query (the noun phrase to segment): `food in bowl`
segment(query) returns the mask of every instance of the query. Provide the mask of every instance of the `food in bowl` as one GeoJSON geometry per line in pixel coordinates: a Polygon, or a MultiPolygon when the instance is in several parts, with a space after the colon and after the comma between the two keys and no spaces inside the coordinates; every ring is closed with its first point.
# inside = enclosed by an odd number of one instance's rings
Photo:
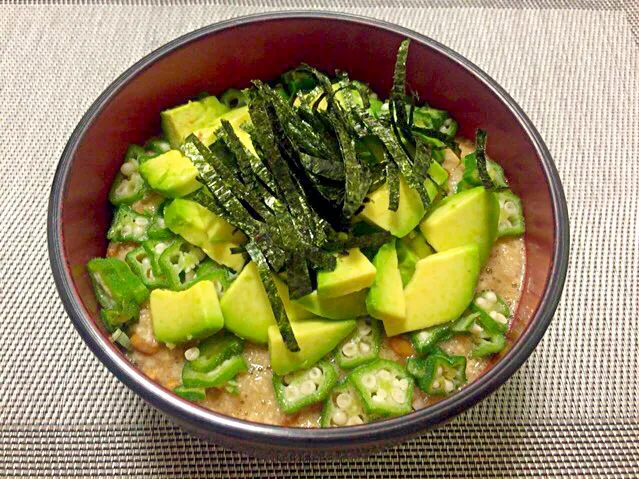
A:
{"type": "Polygon", "coordinates": [[[256,80],[249,90],[228,90],[218,98],[207,94],[161,113],[163,136],[151,139],[143,146],[130,146],[108,197],[116,209],[108,235],[107,258],[95,258],[87,264],[106,329],[145,374],[184,398],[233,417],[286,426],[321,427],[351,426],[411,412],[458,391],[481,374],[507,345],[506,334],[519,298],[525,263],[523,208],[520,199],[510,190],[502,167],[486,155],[486,133],[478,129],[474,143],[456,136],[457,122],[447,114],[406,93],[406,64],[409,42],[399,48],[390,98],[383,102],[368,86],[338,71],[333,80],[306,64],[287,72],[273,85],[256,80]]]}

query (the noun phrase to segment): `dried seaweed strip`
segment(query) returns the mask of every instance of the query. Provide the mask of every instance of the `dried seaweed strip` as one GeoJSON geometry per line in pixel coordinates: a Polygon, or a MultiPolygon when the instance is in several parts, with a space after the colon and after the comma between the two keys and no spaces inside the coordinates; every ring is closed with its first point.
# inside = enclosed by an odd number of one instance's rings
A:
{"type": "Polygon", "coordinates": [[[424,185],[414,173],[411,161],[393,133],[386,128],[382,123],[366,111],[360,110],[357,113],[363,122],[369,129],[373,135],[377,136],[384,145],[390,156],[398,167],[403,177],[410,187],[417,191],[424,205],[429,205],[430,199],[424,185]]]}
{"type": "Polygon", "coordinates": [[[322,158],[309,155],[304,153],[300,153],[299,157],[302,165],[306,171],[314,175],[337,181],[343,181],[345,176],[343,163],[329,160],[322,158]]]}
{"type": "Polygon", "coordinates": [[[277,288],[267,261],[260,249],[255,243],[250,242],[245,247],[249,255],[256,265],[261,279],[267,293],[277,325],[286,346],[291,352],[296,352],[300,350],[282,302],[277,290],[277,288]]]}
{"type": "Polygon", "coordinates": [[[487,162],[485,149],[486,145],[486,139],[487,135],[486,130],[478,129],[476,130],[475,145],[476,149],[475,154],[478,173],[483,185],[487,189],[494,189],[495,187],[494,183],[487,170],[487,162]]]}
{"type": "Polygon", "coordinates": [[[337,134],[344,163],[345,179],[345,187],[344,202],[342,210],[345,217],[349,218],[353,217],[355,213],[362,203],[368,191],[370,184],[370,177],[366,178],[364,169],[357,159],[354,139],[348,135],[345,128],[340,124],[339,120],[335,117],[334,127],[337,134]]]}
{"type": "Polygon", "coordinates": [[[287,265],[287,280],[289,292],[289,296],[291,300],[295,300],[312,293],[313,288],[305,256],[295,253],[290,255],[287,265]]]}
{"type": "Polygon", "coordinates": [[[388,185],[389,191],[389,199],[388,210],[396,212],[398,210],[400,198],[400,190],[399,188],[400,184],[399,171],[394,163],[388,162],[386,165],[386,181],[388,185]]]}
{"type": "Polygon", "coordinates": [[[407,59],[410,40],[406,39],[401,42],[398,49],[393,76],[393,85],[391,90],[389,106],[391,110],[390,120],[394,127],[399,129],[412,145],[414,142],[409,126],[408,116],[406,110],[406,79],[407,59]]]}

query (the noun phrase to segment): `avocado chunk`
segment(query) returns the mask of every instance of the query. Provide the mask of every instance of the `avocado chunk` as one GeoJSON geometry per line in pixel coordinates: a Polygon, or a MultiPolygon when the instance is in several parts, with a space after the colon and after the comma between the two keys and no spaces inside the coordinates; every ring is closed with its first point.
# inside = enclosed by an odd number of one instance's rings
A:
{"type": "Polygon", "coordinates": [[[434,251],[430,245],[429,246],[424,237],[419,230],[414,230],[400,240],[403,244],[419,257],[420,260],[434,253],[434,251]]]}
{"type": "Polygon", "coordinates": [[[414,275],[404,291],[406,306],[406,318],[399,321],[384,320],[384,326],[388,336],[392,336],[402,333],[439,325],[458,318],[472,301],[480,272],[479,250],[476,244],[473,243],[431,255],[421,260],[417,264],[414,275]]]}
{"type": "MultiPolygon", "coordinates": [[[[389,200],[389,189],[386,183],[376,190],[368,195],[369,201],[365,205],[359,216],[363,219],[389,232],[396,237],[403,237],[418,226],[425,213],[424,207],[417,191],[409,187],[400,174],[399,189],[399,203],[397,211],[388,210],[389,200]]],[[[432,202],[436,199],[438,192],[437,186],[428,178],[426,184],[426,190],[432,202]]],[[[443,171],[447,179],[447,173],[438,163],[432,162],[440,175],[438,167],[443,171]]]]}
{"type": "Polygon", "coordinates": [[[159,342],[176,344],[208,336],[220,330],[224,325],[224,320],[214,284],[210,281],[201,281],[185,291],[173,291],[160,289],[152,290],[150,298],[150,306],[154,335],[159,342]]]}
{"type": "Polygon", "coordinates": [[[478,247],[481,265],[485,264],[490,255],[491,249],[497,235],[500,210],[499,203],[494,193],[486,190],[482,186],[451,195],[440,202],[420,224],[420,228],[427,241],[439,252],[474,242],[478,247]]]}
{"type": "Polygon", "coordinates": [[[247,241],[246,237],[232,225],[216,215],[208,209],[193,201],[182,199],[175,199],[164,209],[164,218],[166,226],[173,232],[180,235],[190,243],[200,247],[213,260],[237,271],[241,270],[245,260],[243,255],[239,253],[233,255],[230,249],[247,241]]]}
{"type": "Polygon", "coordinates": [[[398,321],[406,317],[406,306],[403,291],[402,277],[398,268],[398,259],[395,247],[395,239],[380,248],[374,258],[373,263],[377,271],[375,279],[367,295],[366,302],[368,313],[373,317],[382,320],[389,320],[398,321]]]}
{"type": "Polygon", "coordinates": [[[230,123],[238,137],[247,148],[255,155],[252,143],[250,139],[250,135],[241,128],[242,124],[250,120],[250,117],[247,105],[228,111],[214,120],[212,123],[202,128],[192,131],[204,145],[208,146],[215,142],[217,136],[216,134],[221,126],[221,121],[225,120],[230,123]]]}
{"type": "Polygon", "coordinates": [[[319,297],[324,298],[332,298],[349,294],[369,287],[374,280],[376,271],[374,266],[362,252],[357,247],[349,250],[347,254],[337,256],[337,263],[336,268],[332,271],[319,271],[317,275],[317,292],[319,297]]]}
{"type": "Polygon", "coordinates": [[[202,248],[201,244],[221,242],[227,241],[239,244],[246,242],[246,238],[242,232],[238,230],[232,225],[212,212],[207,208],[194,201],[183,199],[175,199],[169,205],[165,207],[164,214],[165,222],[168,228],[175,233],[179,234],[192,243],[202,248]]]}
{"type": "Polygon", "coordinates": [[[398,261],[398,267],[403,287],[405,287],[410,281],[414,273],[418,261],[421,259],[418,254],[403,241],[398,241],[396,245],[396,250],[398,261]]]}
{"type": "Polygon", "coordinates": [[[292,302],[302,307],[315,315],[328,319],[337,320],[350,319],[366,315],[367,311],[365,302],[367,294],[367,290],[361,290],[350,294],[333,298],[321,298],[316,291],[292,302]]]}
{"type": "Polygon", "coordinates": [[[298,352],[292,352],[287,349],[277,326],[273,325],[268,328],[268,339],[271,367],[276,375],[285,375],[298,370],[310,367],[331,351],[347,336],[356,328],[356,320],[337,321],[317,320],[308,320],[290,323],[300,349],[298,352]]]}
{"type": "Polygon", "coordinates": [[[227,106],[223,104],[214,96],[209,96],[197,101],[191,101],[185,104],[161,112],[162,127],[166,137],[173,148],[178,148],[179,146],[187,136],[196,130],[212,123],[215,119],[229,110],[227,106]]]}
{"type": "Polygon", "coordinates": [[[314,314],[297,303],[290,300],[288,287],[277,275],[273,275],[274,281],[288,318],[291,321],[296,321],[314,318],[314,314]]]}
{"type": "Polygon", "coordinates": [[[225,328],[240,337],[261,344],[266,344],[268,339],[268,327],[276,324],[269,299],[258,272],[257,265],[253,262],[249,262],[224,294],[220,302],[222,312],[225,319],[225,328]]]}
{"type": "Polygon", "coordinates": [[[142,176],[147,182],[151,188],[167,197],[174,198],[181,197],[191,193],[196,190],[201,186],[196,180],[198,173],[196,168],[189,159],[185,157],[177,150],[171,150],[167,152],[150,159],[139,166],[139,171],[142,176]]]}

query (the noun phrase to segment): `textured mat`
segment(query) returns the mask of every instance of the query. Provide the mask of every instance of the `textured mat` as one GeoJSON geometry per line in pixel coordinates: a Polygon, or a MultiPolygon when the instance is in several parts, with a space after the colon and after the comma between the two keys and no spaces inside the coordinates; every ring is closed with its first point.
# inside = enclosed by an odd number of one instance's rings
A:
{"type": "Polygon", "coordinates": [[[320,1],[312,5],[381,18],[427,34],[467,56],[496,79],[527,112],[547,142],[563,179],[571,214],[572,256],[563,299],[547,334],[524,367],[496,393],[449,424],[398,447],[363,459],[312,462],[265,462],[218,448],[181,432],[117,381],[84,346],[59,303],[49,269],[46,247],[46,205],[53,172],[68,136],[90,104],[115,77],[147,52],[188,31],[225,18],[281,8],[306,8],[312,2],[268,0],[258,3],[243,0],[234,5],[220,0],[213,5],[151,6],[146,1],[108,7],[95,2],[85,6],[0,6],[0,351],[0,477],[399,477],[639,477],[639,52],[635,33],[639,23],[636,2],[602,2],[595,11],[595,2],[479,1],[476,8],[462,8],[458,0],[371,3],[362,1],[320,1]]]}

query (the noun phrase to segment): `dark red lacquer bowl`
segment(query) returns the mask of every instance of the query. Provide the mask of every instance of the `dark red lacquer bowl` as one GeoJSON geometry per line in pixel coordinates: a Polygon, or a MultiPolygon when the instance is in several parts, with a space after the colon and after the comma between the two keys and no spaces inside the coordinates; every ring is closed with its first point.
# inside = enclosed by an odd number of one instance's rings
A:
{"type": "Polygon", "coordinates": [[[48,237],[51,265],[62,301],[78,332],[101,361],[132,390],[187,429],[224,445],[259,454],[326,454],[359,451],[389,445],[449,419],[481,400],[507,380],[526,360],[545,332],[559,301],[568,265],[569,233],[567,209],[561,183],[549,153],[534,126],[510,96],[480,69],[458,54],[422,35],[384,22],[342,14],[302,12],[269,14],[240,18],[212,25],[174,40],[139,61],[111,84],[90,108],[73,133],[62,156],[53,183],[49,204],[48,237]],[[141,143],[160,130],[159,112],[204,91],[217,95],[230,87],[245,87],[251,79],[276,79],[281,72],[305,62],[331,73],[336,69],[348,72],[351,78],[363,80],[384,96],[389,93],[395,56],[400,41],[407,37],[413,39],[408,62],[408,80],[421,99],[450,112],[459,123],[462,135],[473,139],[476,127],[484,127],[489,133],[488,152],[503,165],[514,191],[523,198],[527,227],[525,239],[528,262],[522,296],[511,335],[514,346],[480,378],[451,397],[425,409],[404,416],[357,427],[312,430],[267,426],[216,414],[177,397],[139,372],[109,340],[100,324],[97,307],[85,265],[90,258],[106,254],[105,235],[112,213],[106,196],[129,143],[141,143]]]}

